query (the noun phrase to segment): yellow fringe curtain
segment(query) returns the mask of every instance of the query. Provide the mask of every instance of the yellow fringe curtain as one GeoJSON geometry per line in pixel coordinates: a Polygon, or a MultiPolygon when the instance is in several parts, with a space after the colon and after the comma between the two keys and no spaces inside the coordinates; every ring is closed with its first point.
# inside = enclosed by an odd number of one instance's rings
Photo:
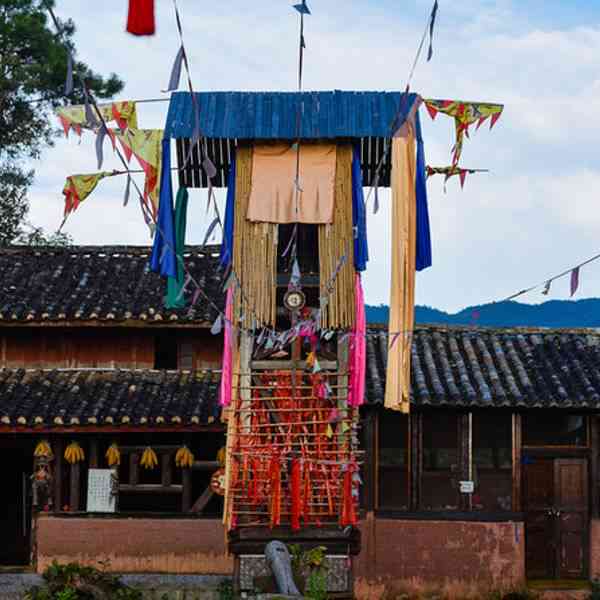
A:
{"type": "Polygon", "coordinates": [[[384,407],[406,413],[410,412],[410,388],[412,335],[414,323],[415,266],[416,256],[416,211],[415,178],[416,167],[414,129],[409,126],[404,131],[405,135],[394,138],[392,142],[392,169],[391,176],[392,198],[392,256],[388,351],[385,398],[384,407]]]}
{"type": "Polygon", "coordinates": [[[354,249],[352,210],[352,144],[338,144],[336,160],[335,201],[333,223],[329,225],[318,225],[318,233],[320,272],[320,296],[328,298],[326,305],[321,307],[321,327],[326,328],[338,328],[351,329],[355,324],[354,249]],[[332,291],[328,288],[341,259],[345,254],[346,260],[332,285],[332,291]]]}
{"type": "Polygon", "coordinates": [[[270,223],[254,223],[246,220],[252,180],[252,146],[242,146],[237,148],[236,163],[235,234],[234,238],[233,267],[240,281],[241,289],[236,291],[234,303],[234,319],[237,323],[244,315],[244,326],[261,325],[274,326],[276,318],[276,278],[278,225],[270,223]]]}

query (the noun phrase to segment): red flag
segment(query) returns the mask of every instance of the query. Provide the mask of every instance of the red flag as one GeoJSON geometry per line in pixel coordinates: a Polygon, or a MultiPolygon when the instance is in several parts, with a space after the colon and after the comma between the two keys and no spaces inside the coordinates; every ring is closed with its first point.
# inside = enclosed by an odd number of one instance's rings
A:
{"type": "Polygon", "coordinates": [[[432,105],[426,102],[425,104],[428,112],[433,121],[436,117],[437,116],[438,110],[432,105]]]}
{"type": "Polygon", "coordinates": [[[459,174],[461,188],[464,188],[464,183],[466,178],[467,170],[465,169],[460,169],[459,174]]]}
{"type": "Polygon", "coordinates": [[[570,292],[570,296],[572,297],[576,292],[578,288],[579,284],[579,267],[577,267],[571,271],[570,292]]]}
{"type": "Polygon", "coordinates": [[[59,115],[59,119],[61,123],[66,137],[68,137],[69,132],[71,125],[69,120],[64,117],[65,116],[59,115]]]}
{"type": "Polygon", "coordinates": [[[502,113],[503,112],[497,112],[499,113],[492,114],[491,118],[490,129],[491,130],[497,121],[500,117],[502,113]]]}
{"type": "Polygon", "coordinates": [[[482,116],[478,121],[476,127],[476,132],[480,127],[485,121],[488,117],[486,116],[482,116]]]}
{"type": "Polygon", "coordinates": [[[127,24],[127,31],[135,35],[145,36],[146,35],[153,35],[155,31],[154,0],[129,0],[129,8],[127,24]]]}

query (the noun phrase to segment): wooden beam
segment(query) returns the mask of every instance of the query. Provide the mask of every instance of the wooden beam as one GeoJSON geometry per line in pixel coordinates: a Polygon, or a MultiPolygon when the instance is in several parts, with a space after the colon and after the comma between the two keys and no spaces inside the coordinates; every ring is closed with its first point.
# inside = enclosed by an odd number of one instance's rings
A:
{"type": "Polygon", "coordinates": [[[201,513],[212,498],[214,493],[210,486],[208,486],[191,507],[190,512],[197,513],[201,513]]]}
{"type": "Polygon", "coordinates": [[[522,440],[522,422],[521,415],[513,412],[512,417],[512,510],[515,512],[521,512],[521,460],[522,440]]]}
{"type": "Polygon", "coordinates": [[[140,484],[136,485],[124,484],[119,485],[119,491],[122,493],[150,493],[159,495],[163,494],[168,495],[183,494],[183,485],[175,484],[168,487],[165,487],[160,484],[140,484]]]}
{"type": "Polygon", "coordinates": [[[80,485],[81,467],[81,463],[77,462],[70,465],[70,489],[69,504],[71,512],[78,512],[80,509],[80,485]]]}
{"type": "MultiPolygon", "coordinates": [[[[306,362],[303,360],[258,360],[250,362],[250,368],[254,370],[291,370],[298,369],[303,371],[306,366],[306,362]]],[[[338,361],[322,360],[324,361],[318,361],[322,370],[336,370],[338,367],[338,361]]]]}
{"type": "Polygon", "coordinates": [[[599,464],[598,454],[600,451],[599,428],[598,418],[595,414],[588,417],[589,421],[590,441],[589,443],[591,452],[590,459],[590,488],[591,516],[596,519],[600,516],[599,503],[599,464]]]}
{"type": "Polygon", "coordinates": [[[80,435],[93,434],[136,433],[223,433],[226,429],[225,425],[217,423],[207,425],[188,425],[184,426],[154,425],[153,424],[134,426],[122,426],[111,424],[97,426],[84,424],[75,426],[37,426],[33,427],[21,426],[0,425],[0,435],[29,434],[33,433],[37,435],[48,434],[76,434],[80,435]]]}
{"type": "Polygon", "coordinates": [[[205,471],[213,471],[219,469],[221,466],[218,461],[194,461],[194,462],[191,468],[194,470],[205,471]]]}
{"type": "MultiPolygon", "coordinates": [[[[464,413],[459,415],[458,419],[459,461],[457,476],[459,481],[473,481],[472,476],[473,472],[472,467],[472,413],[464,413]]],[[[460,495],[459,500],[460,509],[464,511],[470,511],[472,508],[472,494],[463,494],[459,492],[460,495]]]]}

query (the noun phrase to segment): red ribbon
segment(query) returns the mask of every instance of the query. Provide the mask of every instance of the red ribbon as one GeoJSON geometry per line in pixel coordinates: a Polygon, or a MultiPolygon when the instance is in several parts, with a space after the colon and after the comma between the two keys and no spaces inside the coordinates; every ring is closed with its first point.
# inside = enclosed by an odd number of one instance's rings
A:
{"type": "Polygon", "coordinates": [[[140,36],[153,35],[155,31],[154,0],[129,0],[129,10],[126,30],[131,34],[140,36]]]}

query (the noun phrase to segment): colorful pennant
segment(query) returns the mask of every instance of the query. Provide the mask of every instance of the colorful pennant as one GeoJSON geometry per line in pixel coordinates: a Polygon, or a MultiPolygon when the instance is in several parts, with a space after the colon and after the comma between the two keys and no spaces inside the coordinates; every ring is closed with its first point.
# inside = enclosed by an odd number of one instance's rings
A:
{"type": "Polygon", "coordinates": [[[461,155],[464,136],[469,137],[469,126],[477,122],[476,131],[490,117],[490,130],[500,117],[504,107],[502,104],[483,103],[473,102],[466,102],[458,100],[446,100],[424,99],[427,110],[432,119],[436,118],[438,112],[441,112],[455,119],[455,129],[456,133],[455,144],[452,150],[452,166],[456,166],[461,155]]]}
{"type": "MultiPolygon", "coordinates": [[[[97,115],[93,115],[93,109],[88,105],[74,105],[70,106],[60,107],[55,111],[60,121],[66,137],[72,128],[77,135],[81,135],[81,128],[93,129],[99,126],[97,115]]],[[[99,104],[98,108],[105,122],[110,122],[115,121],[121,130],[125,130],[129,128],[137,129],[137,114],[136,103],[131,101],[122,101],[108,104],[99,104]]]]}
{"type": "Polygon", "coordinates": [[[427,166],[426,171],[427,177],[438,174],[444,175],[444,189],[447,181],[454,176],[458,176],[460,180],[461,188],[463,188],[466,177],[466,175],[481,172],[488,172],[488,169],[469,169],[456,166],[436,167],[427,166]]]}
{"type": "Polygon", "coordinates": [[[111,172],[98,172],[100,173],[74,175],[67,177],[65,185],[63,189],[63,194],[65,197],[65,205],[64,216],[66,217],[72,212],[76,210],[81,202],[87,198],[93,191],[96,187],[99,181],[104,178],[114,174],[111,172]]]}

